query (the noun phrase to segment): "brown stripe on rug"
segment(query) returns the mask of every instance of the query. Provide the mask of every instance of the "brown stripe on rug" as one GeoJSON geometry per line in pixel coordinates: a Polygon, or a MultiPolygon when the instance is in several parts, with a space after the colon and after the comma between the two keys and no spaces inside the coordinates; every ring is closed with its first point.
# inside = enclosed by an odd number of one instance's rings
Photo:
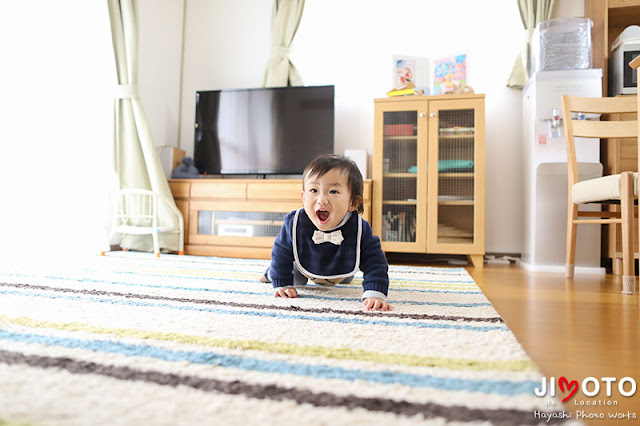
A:
{"type": "Polygon", "coordinates": [[[344,310],[328,308],[304,308],[296,306],[288,306],[242,303],[236,302],[223,301],[211,299],[177,298],[173,297],[134,293],[111,292],[102,290],[83,290],[30,284],[16,283],[0,283],[0,287],[11,287],[25,289],[47,291],[95,296],[120,297],[130,299],[135,299],[165,301],[211,305],[258,309],[291,311],[305,313],[324,313],[373,317],[379,317],[382,315],[385,317],[403,319],[429,320],[463,322],[477,322],[500,323],[504,322],[501,317],[476,317],[441,315],[400,313],[386,312],[383,314],[376,312],[370,312],[358,310],[344,310]]]}
{"type": "MultiPolygon", "coordinates": [[[[494,425],[533,425],[541,423],[530,411],[511,409],[478,409],[461,406],[449,406],[428,402],[421,404],[384,398],[365,398],[354,395],[339,395],[327,392],[317,392],[274,385],[253,384],[237,380],[228,381],[147,370],[141,370],[123,366],[116,366],[76,360],[68,357],[59,357],[28,355],[0,349],[0,362],[9,365],[25,364],[31,367],[46,369],[59,369],[75,374],[89,374],[105,376],[121,380],[147,382],[170,387],[185,386],[205,392],[214,392],[232,395],[240,395],[251,398],[280,401],[289,400],[301,404],[308,404],[318,407],[342,407],[350,409],[361,408],[369,411],[386,412],[408,417],[421,415],[426,419],[442,418],[448,421],[467,422],[487,421],[494,425]]],[[[559,424],[565,421],[558,417],[562,412],[546,412],[549,416],[544,420],[549,424],[559,424]]]]}

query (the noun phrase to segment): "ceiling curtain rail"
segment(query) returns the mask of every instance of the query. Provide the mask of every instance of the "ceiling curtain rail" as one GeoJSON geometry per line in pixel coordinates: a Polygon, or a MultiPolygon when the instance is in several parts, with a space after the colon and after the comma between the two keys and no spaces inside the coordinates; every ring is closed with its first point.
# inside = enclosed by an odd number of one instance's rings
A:
{"type": "MultiPolygon", "coordinates": [[[[118,84],[114,92],[114,126],[113,149],[113,166],[117,179],[117,190],[125,188],[147,189],[153,191],[163,202],[159,203],[158,212],[158,226],[179,228],[182,220],[165,177],[160,159],[153,142],[150,129],[138,92],[137,77],[138,55],[138,31],[134,0],[108,0],[108,5],[118,84]]],[[[122,235],[119,246],[128,249],[142,251],[153,251],[153,243],[149,235],[122,235]]],[[[174,251],[179,251],[179,242],[172,236],[160,236],[159,248],[174,251]]],[[[115,223],[110,231],[112,241],[115,235],[115,223]]],[[[118,198],[114,195],[112,199],[115,204],[118,198]]]]}

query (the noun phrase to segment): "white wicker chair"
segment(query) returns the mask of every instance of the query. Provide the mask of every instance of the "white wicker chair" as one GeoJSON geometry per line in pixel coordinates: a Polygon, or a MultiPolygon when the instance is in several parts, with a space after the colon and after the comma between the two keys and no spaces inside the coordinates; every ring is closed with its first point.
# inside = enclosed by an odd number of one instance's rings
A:
{"type": "Polygon", "coordinates": [[[159,233],[170,233],[177,234],[179,238],[179,255],[184,254],[184,225],[182,215],[178,209],[173,205],[166,203],[169,208],[175,213],[179,221],[179,229],[172,227],[162,227],[158,226],[158,217],[157,217],[159,198],[154,192],[144,189],[125,188],[119,191],[118,199],[117,222],[117,232],[121,234],[144,235],[152,235],[154,253],[159,257],[160,253],[158,238],[159,233]]]}

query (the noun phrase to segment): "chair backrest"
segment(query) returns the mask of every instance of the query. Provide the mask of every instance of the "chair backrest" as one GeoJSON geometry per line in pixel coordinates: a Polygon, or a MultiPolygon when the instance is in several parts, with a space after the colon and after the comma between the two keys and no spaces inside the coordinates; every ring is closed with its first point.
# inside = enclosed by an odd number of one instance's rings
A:
{"type": "Polygon", "coordinates": [[[119,199],[117,216],[119,225],[157,228],[157,197],[155,193],[149,190],[143,189],[126,188],[119,191],[119,199]]]}
{"type": "Polygon", "coordinates": [[[575,139],[577,137],[604,139],[608,144],[610,139],[637,138],[638,134],[637,107],[637,100],[635,96],[627,96],[596,98],[578,97],[563,95],[562,101],[565,135],[569,173],[569,186],[573,185],[579,181],[575,139]],[[584,119],[585,114],[609,114],[610,121],[584,119]],[[632,120],[623,119],[618,114],[634,113],[632,120]]]}

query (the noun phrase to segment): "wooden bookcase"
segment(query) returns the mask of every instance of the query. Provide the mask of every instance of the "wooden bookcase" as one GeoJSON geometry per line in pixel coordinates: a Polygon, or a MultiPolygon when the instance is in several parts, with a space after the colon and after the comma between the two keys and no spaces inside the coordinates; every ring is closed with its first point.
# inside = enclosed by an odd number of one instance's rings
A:
{"type": "MultiPolygon", "coordinates": [[[[238,179],[170,179],[169,184],[178,208],[183,214],[185,226],[185,254],[245,258],[260,258],[269,259],[274,240],[282,225],[284,214],[303,206],[300,195],[302,187],[302,181],[298,179],[270,179],[260,180],[238,179]]],[[[371,221],[371,180],[364,180],[364,220],[371,221]]]]}
{"type": "Polygon", "coordinates": [[[374,127],[373,195],[372,225],[374,234],[380,236],[383,250],[389,252],[448,254],[465,254],[476,268],[482,268],[485,251],[485,173],[484,140],[485,128],[484,95],[447,95],[395,97],[374,100],[374,127]]]}

